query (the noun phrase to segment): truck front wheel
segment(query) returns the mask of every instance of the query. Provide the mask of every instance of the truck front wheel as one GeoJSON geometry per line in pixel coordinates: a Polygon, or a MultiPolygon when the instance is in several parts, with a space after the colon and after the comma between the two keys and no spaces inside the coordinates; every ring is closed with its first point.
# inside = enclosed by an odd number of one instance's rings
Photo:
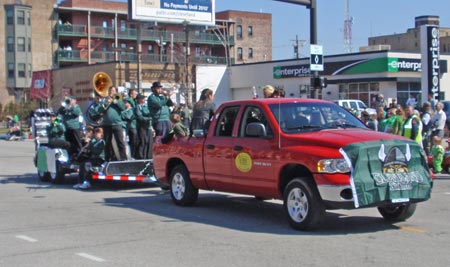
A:
{"type": "Polygon", "coordinates": [[[198,197],[198,189],[193,186],[189,176],[189,173],[184,165],[176,165],[172,170],[170,176],[170,191],[172,199],[176,205],[188,206],[193,205],[196,201],[198,197]]]}
{"type": "Polygon", "coordinates": [[[297,230],[310,230],[319,227],[325,213],[325,209],[320,197],[318,191],[312,182],[305,179],[297,178],[288,183],[284,191],[284,207],[290,226],[297,230]]]}
{"type": "Polygon", "coordinates": [[[411,204],[399,206],[385,206],[379,207],[377,208],[379,212],[383,217],[386,220],[392,222],[397,222],[404,221],[409,218],[413,215],[416,209],[417,204],[413,203],[415,204],[411,204]]]}

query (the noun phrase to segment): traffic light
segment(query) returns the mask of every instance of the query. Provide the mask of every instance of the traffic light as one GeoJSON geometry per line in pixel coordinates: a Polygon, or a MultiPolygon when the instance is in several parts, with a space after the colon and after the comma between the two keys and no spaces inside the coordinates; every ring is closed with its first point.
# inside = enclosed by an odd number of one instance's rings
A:
{"type": "Polygon", "coordinates": [[[323,77],[311,77],[311,87],[314,88],[326,88],[327,86],[327,78],[323,77]]]}

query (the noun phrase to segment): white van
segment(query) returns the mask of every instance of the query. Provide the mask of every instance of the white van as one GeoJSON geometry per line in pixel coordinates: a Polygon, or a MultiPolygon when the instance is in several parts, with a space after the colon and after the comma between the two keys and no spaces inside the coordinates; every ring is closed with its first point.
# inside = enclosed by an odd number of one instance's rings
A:
{"type": "Polygon", "coordinates": [[[357,112],[359,117],[362,111],[367,111],[369,114],[376,113],[376,110],[372,108],[368,108],[361,100],[353,99],[340,99],[338,100],[334,100],[333,102],[344,108],[349,110],[353,110],[357,112]]]}

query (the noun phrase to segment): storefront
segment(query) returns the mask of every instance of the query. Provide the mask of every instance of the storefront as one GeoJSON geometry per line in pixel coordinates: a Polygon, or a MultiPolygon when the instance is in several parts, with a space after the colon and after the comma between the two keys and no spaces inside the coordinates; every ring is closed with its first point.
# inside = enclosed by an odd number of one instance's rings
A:
{"type": "MultiPolygon", "coordinates": [[[[411,94],[416,97],[417,103],[423,103],[428,93],[422,91],[421,58],[420,53],[405,53],[385,51],[367,52],[324,57],[324,71],[318,73],[322,76],[327,78],[328,85],[319,92],[319,98],[326,100],[347,99],[361,99],[370,107],[373,103],[377,94],[381,93],[389,102],[394,98],[403,105],[411,94]]],[[[305,98],[314,96],[310,86],[311,73],[309,67],[309,58],[296,60],[288,60],[231,66],[225,73],[222,81],[218,84],[216,93],[217,101],[232,99],[243,99],[252,97],[253,87],[255,87],[258,97],[262,97],[261,88],[267,84],[284,89],[287,97],[298,97],[305,98]]],[[[450,99],[450,77],[447,66],[450,59],[450,55],[441,55],[439,63],[440,73],[440,100],[450,99]]],[[[201,81],[202,77],[197,76],[197,81],[201,81]]],[[[202,85],[197,84],[198,91],[202,85]]]]}

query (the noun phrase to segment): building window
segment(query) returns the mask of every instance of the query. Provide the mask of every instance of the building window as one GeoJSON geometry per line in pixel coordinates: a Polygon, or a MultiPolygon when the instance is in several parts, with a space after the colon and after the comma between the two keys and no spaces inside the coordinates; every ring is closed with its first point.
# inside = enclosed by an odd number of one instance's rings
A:
{"type": "Polygon", "coordinates": [[[250,48],[248,50],[248,58],[253,58],[253,50],[254,49],[250,48]]]}
{"type": "Polygon", "coordinates": [[[14,23],[14,14],[13,10],[7,10],[6,14],[7,18],[7,24],[9,25],[13,25],[14,23]]]}
{"type": "Polygon", "coordinates": [[[30,77],[31,79],[32,75],[32,65],[30,64],[28,64],[28,77],[30,77]]]}
{"type": "Polygon", "coordinates": [[[108,24],[107,20],[103,20],[102,26],[105,30],[108,26],[108,24]]]}
{"type": "Polygon", "coordinates": [[[29,12],[27,12],[27,25],[29,25],[30,27],[31,23],[31,13],[29,12]]]}
{"type": "Polygon", "coordinates": [[[25,76],[25,66],[27,66],[23,63],[19,63],[18,66],[18,77],[24,78],[25,76]]]}
{"type": "Polygon", "coordinates": [[[126,31],[126,20],[121,20],[120,23],[120,30],[122,31],[126,31]]]}
{"type": "Polygon", "coordinates": [[[14,37],[8,37],[7,40],[7,51],[10,52],[14,52],[14,37]]]}
{"type": "Polygon", "coordinates": [[[243,60],[243,50],[240,46],[238,49],[237,47],[238,60],[243,60]]]}
{"type": "Polygon", "coordinates": [[[31,38],[28,38],[28,52],[31,52],[31,38]]]}
{"type": "Polygon", "coordinates": [[[148,47],[148,52],[149,54],[153,54],[154,52],[154,48],[152,44],[149,44],[148,47]]]}
{"type": "Polygon", "coordinates": [[[17,51],[22,52],[26,51],[25,50],[25,38],[21,37],[18,37],[17,40],[17,51]]]}
{"type": "Polygon", "coordinates": [[[242,39],[242,27],[243,26],[239,25],[237,27],[237,32],[236,35],[237,33],[237,38],[242,39]]]}
{"type": "Polygon", "coordinates": [[[25,23],[25,16],[24,11],[19,11],[21,10],[17,11],[17,24],[20,25],[24,25],[25,23]]]}
{"type": "Polygon", "coordinates": [[[12,63],[8,63],[8,78],[14,78],[14,64],[12,63]]]}
{"type": "Polygon", "coordinates": [[[196,46],[195,49],[196,56],[199,57],[201,55],[201,51],[200,46],[196,46]]]}
{"type": "Polygon", "coordinates": [[[253,36],[253,27],[252,26],[248,26],[248,36],[253,36]]]}

